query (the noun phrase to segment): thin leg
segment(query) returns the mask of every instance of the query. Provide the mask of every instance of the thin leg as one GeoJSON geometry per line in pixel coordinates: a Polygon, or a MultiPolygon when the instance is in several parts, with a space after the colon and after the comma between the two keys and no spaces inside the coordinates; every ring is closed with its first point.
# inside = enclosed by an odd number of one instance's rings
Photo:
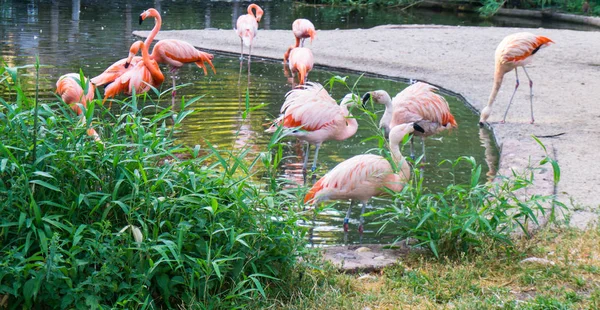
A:
{"type": "Polygon", "coordinates": [[[509,110],[516,92],[519,86],[519,80],[518,75],[517,68],[515,68],[516,82],[515,88],[513,93],[509,102],[509,104],[506,110],[502,121],[501,122],[501,123],[505,123],[505,121],[508,111],[509,110]]]}
{"type": "Polygon", "coordinates": [[[316,166],[317,162],[318,154],[321,143],[317,143],[316,146],[315,155],[312,167],[312,171],[313,173],[316,169],[316,166]]]}
{"type": "Polygon", "coordinates": [[[241,78],[241,74],[243,67],[243,40],[241,39],[240,38],[241,42],[241,49],[240,60],[240,64],[238,80],[238,87],[240,86],[241,78]]]}
{"type": "Polygon", "coordinates": [[[307,142],[306,148],[303,165],[302,170],[304,182],[304,184],[306,184],[307,178],[307,167],[309,155],[310,149],[310,144],[307,142]]]}
{"type": "Polygon", "coordinates": [[[533,86],[533,82],[529,76],[524,66],[523,69],[529,81],[530,91],[530,100],[531,118],[531,122],[529,123],[533,124],[534,123],[533,104],[533,92],[532,88],[533,86]]]}
{"type": "Polygon", "coordinates": [[[243,49],[244,45],[243,43],[243,39],[240,38],[241,42],[241,51],[240,58],[240,62],[243,62],[243,49]]]}
{"type": "Polygon", "coordinates": [[[422,146],[422,155],[423,153],[422,161],[424,162],[426,161],[425,148],[425,137],[421,136],[422,146]]]}
{"type": "Polygon", "coordinates": [[[248,75],[250,75],[251,58],[251,56],[252,45],[251,43],[249,48],[248,63],[248,75]]]}
{"type": "Polygon", "coordinates": [[[351,210],[353,206],[353,199],[352,201],[351,199],[350,204],[345,217],[344,219],[343,226],[344,232],[348,232],[349,230],[349,219],[351,214],[351,210]]]}
{"type": "Polygon", "coordinates": [[[174,74],[171,75],[172,77],[173,86],[172,91],[172,108],[174,108],[175,104],[176,91],[176,87],[175,76],[174,74]]]}
{"type": "Polygon", "coordinates": [[[411,137],[410,144],[410,156],[413,161],[415,159],[414,148],[414,137],[415,136],[411,137]]]}
{"type": "Polygon", "coordinates": [[[364,219],[363,215],[365,211],[366,206],[368,202],[362,202],[362,207],[360,215],[359,224],[358,230],[360,234],[362,234],[364,230],[363,223],[364,225],[364,219]]]}

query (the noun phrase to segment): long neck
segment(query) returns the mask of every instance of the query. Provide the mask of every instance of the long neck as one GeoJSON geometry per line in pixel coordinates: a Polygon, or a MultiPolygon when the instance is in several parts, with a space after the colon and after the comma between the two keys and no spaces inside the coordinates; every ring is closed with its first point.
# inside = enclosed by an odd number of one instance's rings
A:
{"type": "Polygon", "coordinates": [[[153,16],[155,19],[155,25],[152,30],[150,34],[146,39],[144,42],[145,49],[148,50],[155,37],[160,30],[162,22],[161,16],[159,15],[154,16],[153,14],[153,16]]]}
{"type": "Polygon", "coordinates": [[[502,83],[504,72],[497,67],[495,71],[494,78],[494,83],[491,94],[490,94],[487,105],[484,108],[481,113],[480,122],[486,121],[489,116],[491,113],[492,106],[495,100],[502,83]]]}
{"type": "Polygon", "coordinates": [[[391,141],[390,142],[389,146],[393,161],[395,162],[399,169],[399,175],[402,181],[407,181],[410,177],[410,167],[408,163],[404,157],[399,150],[400,146],[401,140],[395,143],[391,141]]]}
{"type": "Polygon", "coordinates": [[[150,57],[147,47],[143,43],[141,48],[142,54],[143,63],[149,71],[153,79],[154,83],[154,85],[159,85],[160,83],[161,85],[164,80],[164,76],[160,70],[160,69],[155,61],[151,60],[150,57]]]}
{"type": "Polygon", "coordinates": [[[257,13],[258,9],[258,5],[254,4],[250,4],[247,9],[248,14],[254,17],[256,17],[256,16],[253,12],[252,10],[254,9],[257,13]]]}
{"type": "Polygon", "coordinates": [[[352,136],[357,132],[358,126],[357,120],[350,115],[348,109],[346,105],[341,105],[340,107],[342,108],[344,113],[343,114],[347,116],[346,121],[347,126],[346,126],[341,134],[337,139],[338,140],[344,140],[352,136]]]}
{"type": "Polygon", "coordinates": [[[383,102],[385,106],[385,110],[380,122],[380,127],[384,127],[388,129],[389,131],[389,127],[392,117],[393,113],[393,109],[392,102],[390,101],[385,101],[387,102],[383,102]]]}

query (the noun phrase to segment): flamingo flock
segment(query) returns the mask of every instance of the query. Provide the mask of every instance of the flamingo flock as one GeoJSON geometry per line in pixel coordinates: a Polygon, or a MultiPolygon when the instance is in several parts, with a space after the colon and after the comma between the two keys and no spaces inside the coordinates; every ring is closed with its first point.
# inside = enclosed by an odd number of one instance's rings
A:
{"type": "MultiPolygon", "coordinates": [[[[314,66],[313,51],[304,45],[306,39],[314,40],[316,36],[315,26],[308,19],[298,19],[291,24],[295,42],[284,52],[283,65],[292,72],[292,90],[287,93],[278,117],[267,131],[271,133],[282,127],[292,136],[306,143],[303,167],[305,184],[311,143],[316,146],[311,171],[316,172],[319,149],[325,141],[334,140],[343,141],[353,136],[357,131],[359,123],[351,111],[370,102],[385,105],[385,110],[379,125],[385,137],[389,139],[389,149],[392,161],[378,155],[368,154],[357,155],[340,163],[312,185],[305,197],[305,204],[314,205],[330,200],[351,200],[350,206],[345,216],[343,229],[347,233],[351,209],[355,201],[362,203],[358,232],[363,233],[363,213],[371,198],[384,195],[390,191],[399,192],[411,178],[411,166],[400,150],[401,143],[407,135],[421,136],[423,148],[421,160],[425,161],[425,138],[440,132],[457,128],[457,123],[446,100],[436,92],[437,88],[426,83],[416,82],[392,97],[384,90],[367,91],[361,99],[350,92],[338,103],[321,84],[308,81],[308,75],[314,66]],[[297,86],[293,82],[296,76],[298,81],[297,86]]],[[[103,102],[120,94],[130,95],[134,92],[138,94],[160,87],[165,78],[158,64],[168,64],[172,80],[172,107],[175,103],[176,89],[175,78],[177,70],[187,63],[194,63],[207,75],[207,63],[216,75],[212,62],[214,55],[199,50],[185,41],[169,39],[158,41],[150,54],[150,47],[161,26],[162,20],[158,11],[151,8],[140,14],[139,23],[151,17],[156,21],[154,27],[145,41],[136,41],[131,45],[128,56],[116,62],[95,78],[82,80],[79,74],[71,73],[61,76],[57,83],[57,93],[85,123],[84,109],[93,98],[95,87],[104,86],[103,102]]],[[[517,68],[521,67],[529,80],[530,92],[531,124],[534,122],[533,105],[533,82],[525,68],[540,49],[554,43],[551,39],[525,32],[510,34],[502,40],[496,49],[494,83],[487,105],[482,109],[479,125],[483,126],[490,115],[494,101],[506,73],[515,70],[516,85],[501,123],[505,120],[519,85],[517,68]]],[[[264,12],[257,4],[249,4],[246,14],[239,16],[234,30],[241,40],[240,69],[244,58],[244,46],[248,47],[248,70],[249,74],[253,42],[257,35],[259,23],[264,12]]],[[[86,133],[96,141],[101,141],[98,133],[90,127],[86,133]]],[[[411,138],[411,157],[415,159],[413,142],[411,138]]]]}

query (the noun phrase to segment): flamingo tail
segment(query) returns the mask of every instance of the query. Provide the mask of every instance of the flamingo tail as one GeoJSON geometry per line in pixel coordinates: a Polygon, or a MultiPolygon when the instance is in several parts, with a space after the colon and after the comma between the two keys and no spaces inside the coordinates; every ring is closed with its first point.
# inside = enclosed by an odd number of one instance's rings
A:
{"type": "Polygon", "coordinates": [[[243,42],[246,47],[250,47],[252,43],[252,34],[250,30],[248,29],[249,30],[245,30],[244,34],[242,37],[243,42]]]}
{"type": "Polygon", "coordinates": [[[307,74],[306,66],[302,65],[298,65],[299,84],[302,85],[305,83],[305,79],[307,74]]]}

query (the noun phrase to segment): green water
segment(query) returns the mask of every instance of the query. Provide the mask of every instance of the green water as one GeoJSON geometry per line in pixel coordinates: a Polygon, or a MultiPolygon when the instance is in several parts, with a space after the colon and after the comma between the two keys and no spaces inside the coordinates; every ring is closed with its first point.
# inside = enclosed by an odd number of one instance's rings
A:
{"type": "MultiPolygon", "coordinates": [[[[210,27],[229,28],[237,16],[243,13],[247,3],[146,1],[66,1],[47,2],[8,1],[0,1],[0,52],[4,63],[13,66],[33,63],[35,55],[39,55],[41,63],[49,66],[42,69],[40,91],[42,100],[56,100],[53,93],[58,76],[83,69],[86,75],[95,76],[115,61],[126,56],[129,45],[136,39],[130,34],[134,30],[146,30],[152,28],[152,23],[137,26],[137,17],[143,9],[159,4],[164,20],[163,29],[205,28],[210,27]]],[[[206,147],[206,140],[219,148],[228,149],[250,146],[252,156],[264,148],[271,136],[264,133],[265,124],[278,114],[285,95],[291,88],[280,64],[254,58],[248,91],[251,106],[266,105],[256,110],[243,119],[240,104],[247,88],[245,72],[239,85],[239,62],[236,58],[216,54],[214,64],[218,73],[205,75],[195,66],[184,66],[178,73],[177,84],[192,83],[178,91],[177,98],[205,95],[192,107],[197,111],[187,118],[180,138],[185,144],[206,147]]],[[[437,166],[442,159],[454,159],[464,155],[472,156],[483,165],[484,174],[494,175],[496,168],[498,152],[488,131],[479,129],[477,125],[478,117],[464,103],[453,97],[446,97],[459,125],[458,129],[426,139],[427,163],[421,168],[425,177],[425,186],[432,190],[443,188],[454,178],[460,181],[468,179],[468,169],[459,169],[452,175],[449,165],[437,166]]],[[[295,18],[302,16],[312,18],[318,29],[368,27],[384,23],[400,23],[407,20],[412,23],[427,23],[438,19],[447,21],[448,17],[432,13],[416,13],[406,15],[390,14],[379,16],[382,12],[370,10],[348,11],[344,9],[317,10],[311,7],[297,7],[288,2],[261,2],[267,13],[261,28],[286,29],[295,18]],[[426,17],[419,21],[419,14],[426,17]]],[[[319,166],[316,173],[319,178],[341,161],[377,147],[376,141],[363,141],[374,133],[364,114],[358,113],[359,127],[357,134],[346,141],[329,141],[324,143],[319,154],[319,166]]],[[[311,81],[324,83],[334,75],[346,76],[350,86],[358,80],[357,87],[360,92],[378,89],[387,90],[392,96],[408,86],[398,81],[367,77],[341,72],[314,70],[309,75],[311,81]]],[[[315,243],[334,244],[345,242],[341,225],[348,202],[340,202],[333,207],[341,212],[325,211],[317,219],[314,238],[315,243]]],[[[302,185],[301,165],[304,154],[301,145],[293,138],[286,141],[285,156],[280,172],[282,177],[302,185]]],[[[378,227],[370,225],[367,219],[362,242],[386,243],[394,239],[393,232],[377,236],[378,227]]],[[[360,207],[353,209],[348,242],[355,243],[359,241],[357,226],[360,207]]],[[[32,92],[35,86],[32,71],[22,71],[26,89],[32,92]]],[[[338,83],[331,94],[339,101],[348,91],[338,83]]],[[[474,17],[464,18],[453,15],[454,24],[472,24],[474,17]]],[[[170,99],[167,95],[159,104],[170,105],[170,99]]],[[[166,79],[161,90],[170,88],[170,80],[166,79]]],[[[386,200],[375,200],[373,207],[381,206],[386,200]]],[[[416,149],[420,155],[421,143],[417,138],[416,149]]],[[[0,89],[3,97],[10,96],[0,89]]],[[[402,152],[408,155],[407,147],[402,152]]]]}

